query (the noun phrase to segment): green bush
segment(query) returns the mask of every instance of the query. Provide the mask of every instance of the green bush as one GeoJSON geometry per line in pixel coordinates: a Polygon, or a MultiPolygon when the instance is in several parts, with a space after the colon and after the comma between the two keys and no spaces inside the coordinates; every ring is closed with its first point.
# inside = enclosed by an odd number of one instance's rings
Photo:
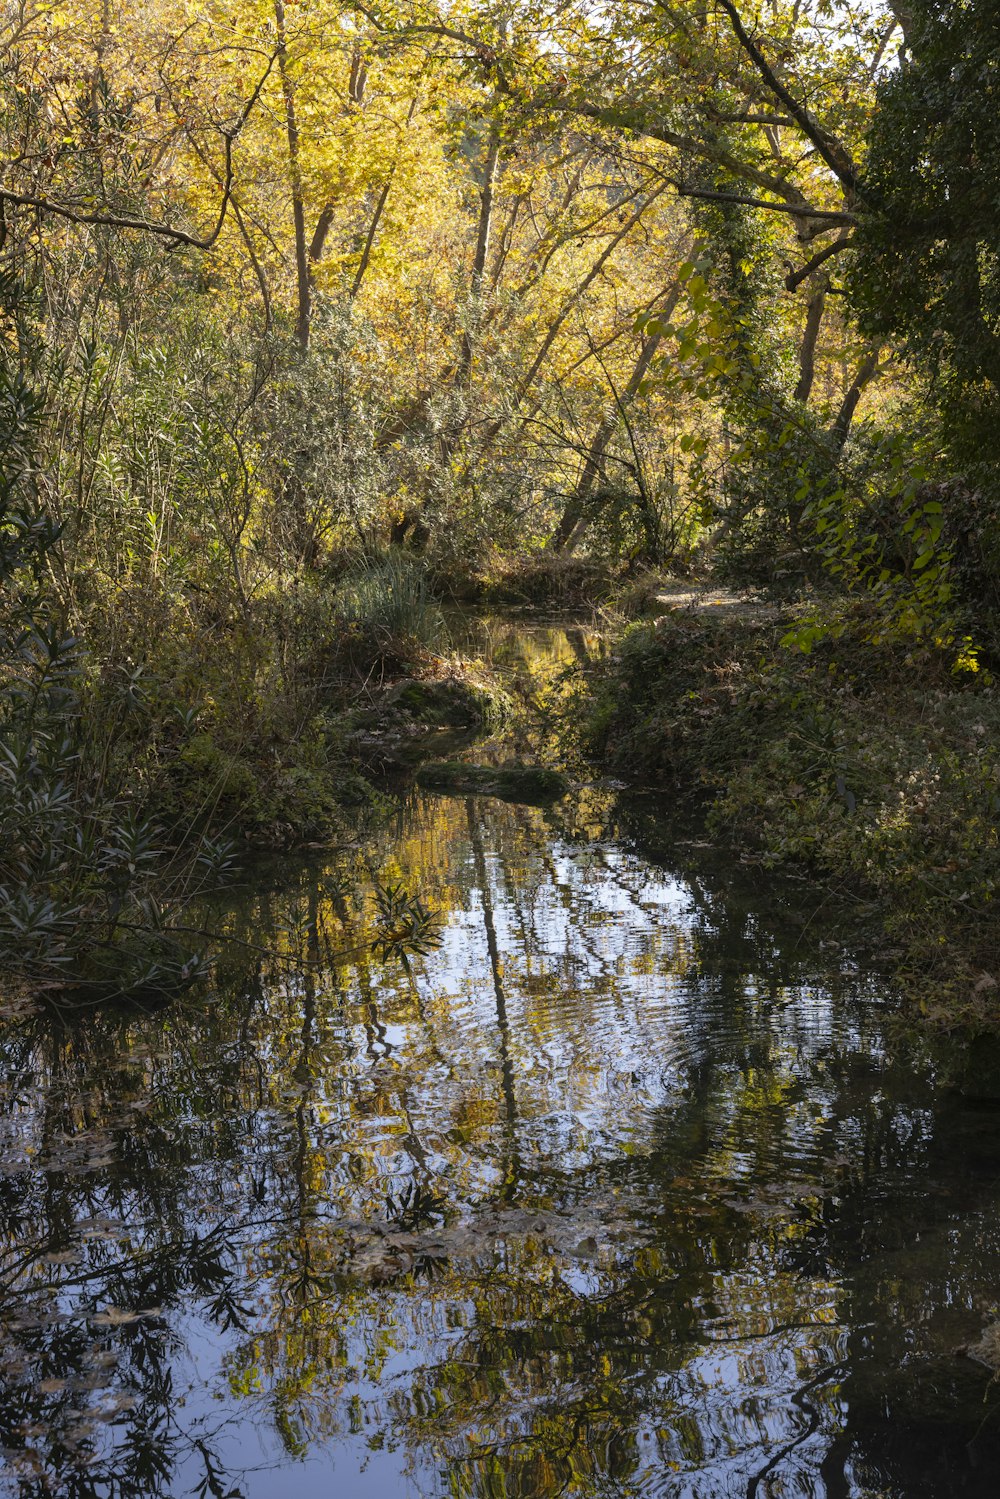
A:
{"type": "Polygon", "coordinates": [[[880,910],[888,930],[925,992],[930,982],[953,994],[941,1013],[954,1017],[975,989],[975,978],[1000,964],[1000,748],[1000,696],[989,677],[955,676],[950,651],[871,644],[870,621],[859,608],[852,624],[839,617],[837,639],[826,638],[808,655],[781,645],[789,621],[755,617],[712,620],[681,614],[629,628],[595,684],[588,717],[589,749],[617,773],[701,788],[713,827],[771,864],[791,860],[810,865],[880,910]]]}

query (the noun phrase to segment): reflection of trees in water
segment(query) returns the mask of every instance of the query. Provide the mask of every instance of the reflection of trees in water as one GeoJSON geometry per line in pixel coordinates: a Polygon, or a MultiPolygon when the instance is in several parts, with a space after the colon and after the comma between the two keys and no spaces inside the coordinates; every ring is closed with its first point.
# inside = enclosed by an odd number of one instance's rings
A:
{"type": "MultiPolygon", "coordinates": [[[[638,856],[556,832],[546,842],[542,814],[489,804],[427,800],[384,842],[379,872],[412,888],[446,919],[442,952],[407,971],[374,963],[367,951],[376,914],[363,867],[350,856],[255,898],[227,918],[244,956],[231,956],[224,996],[192,998],[162,1014],[11,1023],[3,1039],[9,1122],[0,1187],[0,1313],[7,1356],[0,1379],[0,1443],[24,1465],[23,1494],[164,1495],[205,1481],[205,1494],[238,1486],[223,1435],[232,1419],[266,1425],[290,1457],[325,1442],[397,1446],[410,1454],[414,1492],[462,1495],[811,1493],[820,1473],[829,1494],[863,1493],[848,1468],[909,1494],[906,1449],[881,1460],[877,1402],[923,1398],[921,1382],[885,1370],[935,1343],[917,1310],[968,1303],[973,1320],[997,1257],[995,1151],[977,1135],[981,1155],[962,1174],[907,1057],[884,1048],[849,975],[825,975],[822,993],[809,981],[820,929],[765,916],[728,870],[687,869],[682,890],[638,856]],[[184,1389],[184,1310],[215,1343],[213,1378],[224,1402],[184,1389]]],[[[938,1355],[933,1378],[955,1411],[969,1395],[938,1355]]]]}
{"type": "MultiPolygon", "coordinates": [[[[522,1170],[518,1147],[518,1125],[513,1066],[510,1045],[510,1029],[504,989],[503,970],[495,926],[492,883],[488,874],[481,830],[474,798],[465,801],[470,843],[472,848],[495,1003],[504,1108],[504,1162],[501,1200],[508,1200],[516,1190],[522,1170]]],[[[523,918],[520,924],[523,933],[523,918]]]]}
{"type": "MultiPolygon", "coordinates": [[[[193,1448],[173,1409],[173,1366],[179,1349],[166,1320],[180,1306],[200,1306],[222,1327],[238,1317],[232,1259],[224,1234],[204,1221],[194,1232],[191,1219],[208,1205],[189,1189],[178,1190],[193,1159],[168,1123],[186,1093],[183,1071],[172,1069],[173,1095],[165,1111],[146,1095],[144,1071],[120,1062],[131,1033],[128,1023],[100,1018],[68,1026],[33,1019],[4,1041],[8,1149],[0,1184],[0,1332],[3,1344],[0,1443],[21,1495],[156,1494],[182,1452],[193,1448]],[[16,1158],[18,1136],[31,1154],[16,1158]]],[[[212,1468],[211,1429],[199,1430],[194,1449],[207,1471],[212,1468]]]]}

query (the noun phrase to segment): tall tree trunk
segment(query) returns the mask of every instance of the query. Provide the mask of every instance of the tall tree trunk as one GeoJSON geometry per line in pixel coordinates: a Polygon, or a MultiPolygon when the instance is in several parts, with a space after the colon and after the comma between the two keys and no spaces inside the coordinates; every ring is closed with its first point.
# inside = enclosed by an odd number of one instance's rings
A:
{"type": "Polygon", "coordinates": [[[846,443],[852,421],[864,389],[878,371],[879,345],[867,352],[858,368],[851,386],[845,395],[831,429],[831,433],[838,451],[842,449],[846,443]]]}
{"type": "MultiPolygon", "coordinates": [[[[663,334],[656,332],[646,338],[630,379],[621,395],[616,397],[614,406],[602,418],[590,446],[576,487],[568,501],[550,543],[554,550],[570,549],[578,541],[587,521],[587,509],[595,485],[600,475],[606,449],[621,420],[623,408],[634,399],[662,342],[663,334]]],[[[681,296],[681,286],[678,281],[672,289],[656,317],[665,323],[672,315],[681,296]]]]}
{"type": "Polygon", "coordinates": [[[309,345],[311,313],[311,280],[301,176],[300,143],[295,101],[295,90],[289,67],[284,0],[274,0],[274,6],[277,35],[277,53],[284,103],[292,196],[297,293],[296,340],[303,352],[309,345]]]}
{"type": "Polygon", "coordinates": [[[472,323],[479,320],[485,272],[493,223],[495,194],[501,156],[498,127],[491,130],[483,173],[476,244],[470,281],[469,310],[469,322],[463,334],[456,371],[456,383],[463,384],[467,381],[471,368],[475,341],[472,323]]]}
{"type": "Polygon", "coordinates": [[[818,284],[808,304],[804,331],[799,356],[799,377],[793,398],[798,402],[804,404],[808,401],[814,381],[816,348],[824,314],[829,282],[828,277],[822,277],[818,284]]]}

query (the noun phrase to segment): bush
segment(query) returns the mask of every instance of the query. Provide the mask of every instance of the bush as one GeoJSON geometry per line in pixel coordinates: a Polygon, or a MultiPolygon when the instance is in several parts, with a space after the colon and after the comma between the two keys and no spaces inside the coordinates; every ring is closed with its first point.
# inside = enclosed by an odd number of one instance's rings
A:
{"type": "MultiPolygon", "coordinates": [[[[870,643],[870,622],[859,608],[851,629],[840,617],[836,642],[826,638],[809,656],[781,645],[789,621],[749,617],[714,620],[680,614],[629,628],[597,683],[589,715],[589,748],[617,773],[699,786],[713,826],[771,863],[788,860],[809,864],[878,908],[929,1008],[947,1017],[973,1013],[968,1004],[979,976],[1000,965],[1000,748],[1000,696],[990,680],[956,679],[948,651],[870,643]]],[[[981,1002],[972,1008],[978,1023],[985,1018],[981,1002]]]]}
{"type": "MultiPolygon", "coordinates": [[[[170,930],[169,908],[225,871],[231,858],[227,846],[202,838],[183,862],[176,861],[159,828],[139,807],[129,786],[118,779],[117,743],[131,705],[127,695],[120,699],[121,714],[108,714],[99,725],[85,713],[86,659],[82,642],[64,631],[50,581],[61,532],[45,503],[34,451],[42,414],[41,400],[5,360],[0,363],[0,821],[0,964],[52,985],[86,985],[104,990],[169,987],[192,979],[200,965],[184,938],[170,930]]],[[[7,283],[4,293],[16,303],[21,291],[7,283]]]]}

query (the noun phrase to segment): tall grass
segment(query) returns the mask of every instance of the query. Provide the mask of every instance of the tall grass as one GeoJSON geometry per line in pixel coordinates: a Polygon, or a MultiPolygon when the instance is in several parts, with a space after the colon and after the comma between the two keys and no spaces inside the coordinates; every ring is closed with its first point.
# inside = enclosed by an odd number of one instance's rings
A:
{"type": "Polygon", "coordinates": [[[449,647],[449,636],[443,615],[432,595],[426,571],[420,560],[397,549],[384,554],[370,556],[350,571],[340,582],[336,597],[337,612],[344,625],[376,644],[382,650],[404,651],[413,646],[438,655],[449,647]]]}

